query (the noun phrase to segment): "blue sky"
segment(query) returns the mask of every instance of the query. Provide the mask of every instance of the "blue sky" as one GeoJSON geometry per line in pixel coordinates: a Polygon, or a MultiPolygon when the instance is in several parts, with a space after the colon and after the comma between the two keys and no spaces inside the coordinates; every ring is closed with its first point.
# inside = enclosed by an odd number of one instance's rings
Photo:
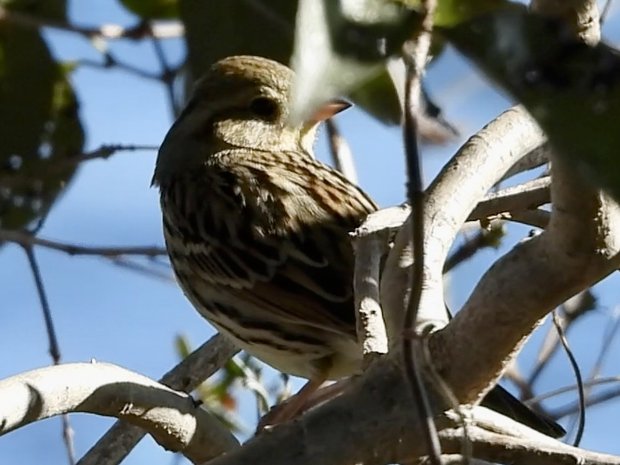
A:
{"type": "MultiPolygon", "coordinates": [[[[139,275],[99,258],[74,257],[40,248],[36,249],[58,332],[63,361],[68,362],[95,359],[115,363],[157,379],[177,362],[173,341],[176,334],[184,334],[196,346],[214,333],[210,326],[193,310],[175,284],[139,275]]],[[[67,242],[95,245],[162,245],[162,239],[157,192],[149,187],[156,153],[152,151],[122,152],[107,160],[86,162],[53,210],[40,236],[67,242]]],[[[81,101],[81,115],[87,129],[87,151],[105,144],[159,144],[172,122],[164,89],[158,82],[141,79],[122,71],[80,67],[71,77],[81,101]]],[[[47,339],[32,278],[21,248],[5,245],[0,251],[0,275],[2,303],[0,314],[0,378],[50,364],[47,339]]],[[[384,207],[404,201],[404,170],[399,128],[387,128],[354,108],[339,117],[340,127],[355,153],[360,184],[384,207]]],[[[460,143],[511,103],[493,90],[454,53],[449,50],[429,71],[428,81],[431,94],[443,108],[448,119],[462,131],[460,143]]],[[[0,438],[0,464],[66,463],[59,419],[51,419],[22,429],[0,438]]],[[[620,304],[617,275],[596,288],[601,308],[585,318],[579,331],[569,335],[577,357],[587,373],[615,305],[620,304]]],[[[450,276],[450,307],[459,308],[488,264],[529,232],[527,227],[512,227],[502,249],[481,252],[475,260],[450,276]]],[[[614,419],[620,414],[618,401],[588,411],[589,424],[583,446],[603,451],[620,453],[614,419]]],[[[70,19],[83,25],[110,23],[130,25],[136,21],[112,0],[93,2],[70,0],[70,19]]],[[[54,55],[63,61],[79,58],[100,59],[98,52],[84,39],[66,32],[46,31],[54,55]]],[[[72,419],[78,456],[82,455],[113,421],[86,415],[73,415],[72,419]]],[[[115,55],[135,65],[157,72],[157,63],[150,44],[113,42],[115,55]]],[[[572,383],[572,375],[563,356],[559,356],[537,386],[539,392],[572,383]]],[[[125,463],[170,463],[175,457],[161,450],[152,440],[146,438],[125,463]]],[[[424,148],[424,171],[428,182],[457,147],[458,143],[443,147],[424,148]]],[[[173,40],[164,45],[171,62],[179,62],[184,51],[180,41],[173,40]]],[[[536,333],[520,359],[525,368],[536,352],[541,335],[536,333]]],[[[619,39],[617,14],[611,15],[608,39],[617,45],[619,39]]],[[[618,374],[620,362],[613,354],[604,367],[605,374],[618,374]]],[[[242,403],[242,412],[250,425],[254,418],[250,398],[242,403]]],[[[319,140],[319,157],[325,160],[326,141],[319,140]]]]}

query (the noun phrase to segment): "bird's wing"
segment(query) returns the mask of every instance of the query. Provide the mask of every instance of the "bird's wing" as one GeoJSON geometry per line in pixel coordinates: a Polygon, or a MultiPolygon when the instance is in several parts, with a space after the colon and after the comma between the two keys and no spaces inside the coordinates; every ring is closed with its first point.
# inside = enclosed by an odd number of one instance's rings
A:
{"type": "Polygon", "coordinates": [[[348,235],[376,206],[365,194],[335,171],[303,154],[288,152],[273,153],[232,150],[222,154],[216,163],[205,166],[204,171],[191,173],[190,178],[173,184],[162,197],[164,211],[171,212],[165,222],[168,237],[183,237],[184,253],[202,279],[239,296],[256,307],[293,322],[338,329],[350,333],[354,331],[354,318],[352,298],[353,253],[348,235]]]}

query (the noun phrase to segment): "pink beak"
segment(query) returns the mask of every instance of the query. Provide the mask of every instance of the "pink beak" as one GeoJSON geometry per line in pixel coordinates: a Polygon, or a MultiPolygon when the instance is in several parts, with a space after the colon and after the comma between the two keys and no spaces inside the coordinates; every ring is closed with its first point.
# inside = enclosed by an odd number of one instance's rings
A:
{"type": "Polygon", "coordinates": [[[332,100],[324,104],[316,110],[312,115],[307,121],[307,123],[313,123],[315,124],[324,121],[345,110],[352,106],[351,104],[343,100],[338,99],[332,100]]]}

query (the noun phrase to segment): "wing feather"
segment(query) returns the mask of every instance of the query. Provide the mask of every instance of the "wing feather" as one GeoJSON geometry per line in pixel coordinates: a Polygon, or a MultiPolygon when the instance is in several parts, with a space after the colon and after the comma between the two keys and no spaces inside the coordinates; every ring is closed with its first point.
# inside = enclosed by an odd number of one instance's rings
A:
{"type": "Polygon", "coordinates": [[[376,206],[364,193],[334,170],[308,157],[299,162],[300,155],[293,152],[272,153],[237,149],[223,152],[205,165],[203,170],[189,174],[162,193],[163,210],[167,216],[165,230],[169,243],[181,238],[184,244],[168,245],[178,253],[183,253],[190,266],[201,278],[217,287],[217,295],[227,291],[232,297],[283,319],[354,334],[354,319],[352,293],[353,254],[348,235],[376,206]]]}

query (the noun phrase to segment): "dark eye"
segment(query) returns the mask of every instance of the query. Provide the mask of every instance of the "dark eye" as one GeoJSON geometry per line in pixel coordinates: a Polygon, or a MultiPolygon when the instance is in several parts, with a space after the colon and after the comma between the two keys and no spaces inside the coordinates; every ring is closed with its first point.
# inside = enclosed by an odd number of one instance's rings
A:
{"type": "Polygon", "coordinates": [[[268,98],[264,97],[257,97],[252,100],[250,104],[250,109],[252,113],[262,119],[267,120],[274,120],[278,115],[278,107],[276,102],[268,98]]]}

